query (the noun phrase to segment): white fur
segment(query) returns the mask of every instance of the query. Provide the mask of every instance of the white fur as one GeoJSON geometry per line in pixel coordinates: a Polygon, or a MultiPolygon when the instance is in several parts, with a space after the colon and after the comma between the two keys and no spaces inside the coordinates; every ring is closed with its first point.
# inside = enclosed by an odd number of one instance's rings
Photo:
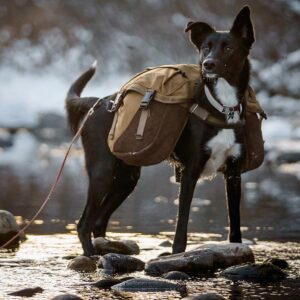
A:
{"type": "MultiPolygon", "coordinates": [[[[231,107],[235,106],[238,104],[237,93],[236,89],[227,82],[224,78],[220,77],[220,79],[219,77],[215,86],[215,92],[217,97],[221,102],[223,105],[231,107]]],[[[226,122],[231,123],[235,123],[239,121],[240,120],[239,115],[237,112],[235,112],[233,118],[234,119],[230,119],[226,122]]]]}
{"type": "Polygon", "coordinates": [[[98,62],[97,60],[96,60],[92,63],[91,68],[96,69],[98,62]]]}
{"type": "MultiPolygon", "coordinates": [[[[223,129],[218,132],[218,134],[211,139],[206,145],[211,152],[211,156],[207,162],[201,175],[202,178],[210,179],[214,177],[217,173],[219,169],[223,166],[228,156],[238,157],[240,156],[241,146],[240,144],[236,143],[234,131],[233,129],[223,129]]],[[[236,94],[236,89],[229,84],[225,79],[219,78],[216,84],[215,89],[216,94],[218,98],[224,105],[229,106],[234,106],[238,104],[238,100],[236,94]]],[[[239,114],[235,113],[234,118],[228,121],[234,123],[240,121],[239,114]]]]}

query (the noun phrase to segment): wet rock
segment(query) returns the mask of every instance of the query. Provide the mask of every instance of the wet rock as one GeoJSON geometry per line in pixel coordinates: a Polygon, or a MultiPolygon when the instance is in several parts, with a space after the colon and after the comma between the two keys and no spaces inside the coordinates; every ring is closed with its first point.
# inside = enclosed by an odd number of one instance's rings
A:
{"type": "Polygon", "coordinates": [[[144,269],[145,263],[142,261],[136,258],[127,255],[111,253],[105,255],[101,257],[100,262],[105,272],[110,274],[119,273],[127,273],[131,272],[140,271],[144,269]]]}
{"type": "Polygon", "coordinates": [[[199,247],[194,250],[183,253],[160,257],[149,261],[145,267],[145,272],[150,275],[160,275],[172,271],[181,271],[191,275],[195,275],[208,272],[219,268],[223,268],[248,262],[254,262],[254,256],[252,250],[247,245],[236,243],[228,243],[224,244],[206,244],[199,247]]]}
{"type": "Polygon", "coordinates": [[[226,299],[221,296],[217,294],[213,293],[206,293],[208,294],[203,294],[199,295],[191,296],[183,298],[183,300],[224,300],[226,299]]]}
{"type": "MultiPolygon", "coordinates": [[[[0,245],[3,245],[19,232],[19,227],[16,222],[15,217],[9,212],[5,210],[0,210],[0,245]]],[[[8,245],[9,248],[13,248],[18,246],[20,239],[18,236],[10,245],[8,245]]]]}
{"type": "Polygon", "coordinates": [[[126,277],[122,278],[108,278],[102,279],[92,284],[92,286],[96,287],[100,289],[110,289],[112,286],[128,280],[133,279],[133,277],[126,277]]]}
{"type": "Polygon", "coordinates": [[[61,295],[55,296],[55,297],[50,300],[84,300],[80,297],[75,295],[69,294],[63,294],[61,295]]]}
{"type": "Polygon", "coordinates": [[[164,241],[158,245],[161,247],[171,247],[172,245],[172,243],[168,240],[164,241]]]}
{"type": "Polygon", "coordinates": [[[283,259],[277,258],[270,258],[266,260],[262,263],[270,263],[280,268],[281,269],[287,269],[289,266],[287,261],[283,259]]]}
{"type": "Polygon", "coordinates": [[[164,273],[162,276],[162,278],[170,280],[187,280],[191,279],[190,276],[183,272],[177,271],[169,271],[171,272],[164,273]]]}
{"type": "Polygon", "coordinates": [[[132,280],[125,281],[119,284],[112,286],[112,290],[120,292],[158,292],[173,291],[177,291],[181,293],[186,293],[186,286],[181,284],[177,284],[171,283],[167,281],[158,280],[144,279],[130,279],[132,280]]]}
{"type": "Polygon", "coordinates": [[[96,269],[96,262],[93,260],[85,256],[77,256],[77,257],[73,259],[68,263],[67,268],[73,270],[80,272],[94,272],[96,269]]]}
{"type": "Polygon", "coordinates": [[[135,255],[140,253],[140,251],[139,246],[135,242],[130,240],[116,241],[110,241],[102,237],[99,237],[95,239],[94,238],[93,243],[96,254],[103,255],[110,253],[124,254],[127,255],[135,255]]]}
{"type": "Polygon", "coordinates": [[[31,297],[38,293],[42,293],[44,290],[44,289],[40,287],[37,287],[33,288],[28,288],[22,289],[18,291],[7,294],[13,296],[26,297],[31,297]]]}
{"type": "Polygon", "coordinates": [[[158,257],[167,256],[172,254],[169,252],[164,252],[160,254],[159,253],[158,257]]]}
{"type": "Polygon", "coordinates": [[[261,281],[279,281],[285,278],[288,275],[278,267],[272,264],[268,263],[264,263],[260,264],[249,264],[238,266],[229,267],[220,273],[221,276],[228,278],[232,280],[238,280],[261,281]]]}

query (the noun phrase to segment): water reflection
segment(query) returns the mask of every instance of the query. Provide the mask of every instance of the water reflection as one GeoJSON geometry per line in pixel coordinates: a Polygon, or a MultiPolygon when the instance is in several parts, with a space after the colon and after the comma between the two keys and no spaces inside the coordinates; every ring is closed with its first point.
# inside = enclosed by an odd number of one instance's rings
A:
{"type": "MultiPolygon", "coordinates": [[[[256,237],[266,239],[295,240],[299,239],[300,224],[299,189],[300,191],[299,179],[294,175],[279,172],[277,168],[266,166],[257,170],[244,175],[243,197],[241,211],[244,236],[250,238],[256,237]]],[[[18,221],[22,223],[32,217],[46,196],[61,162],[65,146],[50,147],[32,140],[34,147],[29,147],[27,154],[23,152],[21,157],[17,157],[16,162],[7,159],[9,152],[0,156],[0,197],[1,209],[9,210],[15,215],[20,216],[18,221]]],[[[155,233],[166,231],[174,232],[178,202],[178,184],[174,183],[173,176],[173,169],[166,164],[162,164],[158,166],[143,168],[141,179],[135,191],[113,215],[109,227],[109,231],[128,232],[155,233]]],[[[75,222],[79,218],[85,204],[87,183],[82,154],[78,146],[72,153],[64,171],[63,176],[53,197],[29,232],[40,233],[54,233],[75,231],[75,222]]],[[[226,204],[224,198],[224,186],[222,177],[218,176],[214,181],[199,181],[193,199],[189,223],[189,232],[209,232],[221,234],[225,237],[227,230],[227,219],[226,204]]]]}

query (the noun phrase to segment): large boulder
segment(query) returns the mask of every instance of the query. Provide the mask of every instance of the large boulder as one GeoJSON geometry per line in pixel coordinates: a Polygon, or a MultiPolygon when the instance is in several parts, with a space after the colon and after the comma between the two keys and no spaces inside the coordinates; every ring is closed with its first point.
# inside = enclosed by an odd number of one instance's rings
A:
{"type": "Polygon", "coordinates": [[[140,271],[144,269],[145,263],[139,259],[127,255],[111,253],[105,255],[100,258],[100,264],[106,273],[112,274],[117,273],[128,273],[138,271],[140,271]]]}
{"type": "MultiPolygon", "coordinates": [[[[0,246],[4,244],[8,241],[19,232],[19,227],[16,222],[15,217],[9,212],[5,210],[0,210],[0,246]]],[[[18,236],[8,247],[17,247],[19,243],[20,239],[18,236]]]]}
{"type": "Polygon", "coordinates": [[[93,260],[85,256],[77,256],[68,263],[67,268],[78,272],[94,272],[96,269],[96,262],[93,260]]]}
{"type": "Polygon", "coordinates": [[[111,241],[106,239],[102,237],[99,237],[95,239],[94,238],[93,242],[95,253],[100,255],[104,255],[109,253],[113,253],[129,255],[136,255],[140,253],[140,250],[138,244],[133,241],[129,240],[115,241],[111,241]]]}
{"type": "Polygon", "coordinates": [[[157,292],[176,291],[182,293],[186,293],[186,286],[181,284],[176,284],[161,280],[143,279],[130,279],[132,280],[125,281],[119,284],[112,286],[112,290],[120,292],[157,292]]]}
{"type": "Polygon", "coordinates": [[[148,262],[145,267],[145,272],[150,275],[158,276],[167,272],[174,271],[179,271],[184,272],[190,275],[194,275],[206,273],[210,271],[213,271],[219,268],[224,268],[249,262],[254,262],[254,256],[252,250],[246,244],[232,243],[227,243],[225,244],[206,244],[187,252],[166,256],[159,257],[148,262]]]}
{"type": "Polygon", "coordinates": [[[241,280],[256,281],[260,282],[264,281],[268,282],[269,281],[279,281],[285,278],[288,275],[278,267],[270,263],[262,263],[260,264],[248,264],[237,266],[230,267],[222,271],[220,275],[229,279],[234,280],[241,280]]]}

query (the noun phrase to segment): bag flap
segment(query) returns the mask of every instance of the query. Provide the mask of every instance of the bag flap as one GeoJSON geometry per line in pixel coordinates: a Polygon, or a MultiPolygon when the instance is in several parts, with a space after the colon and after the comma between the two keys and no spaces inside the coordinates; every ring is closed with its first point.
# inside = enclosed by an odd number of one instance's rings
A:
{"type": "Polygon", "coordinates": [[[167,65],[147,69],[135,76],[120,89],[126,94],[129,91],[134,91],[143,95],[147,90],[156,90],[155,100],[160,102],[172,104],[190,102],[193,100],[195,89],[195,85],[200,76],[200,68],[196,65],[167,65]]]}

